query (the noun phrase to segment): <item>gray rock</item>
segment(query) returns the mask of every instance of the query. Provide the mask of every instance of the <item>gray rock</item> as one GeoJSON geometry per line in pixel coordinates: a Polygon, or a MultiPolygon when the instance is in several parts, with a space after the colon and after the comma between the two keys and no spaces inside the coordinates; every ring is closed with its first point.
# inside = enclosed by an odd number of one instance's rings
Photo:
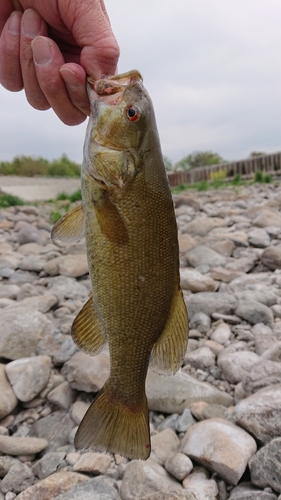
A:
{"type": "Polygon", "coordinates": [[[238,306],[235,311],[235,315],[239,316],[253,324],[262,323],[266,324],[273,327],[274,320],[272,311],[265,305],[255,301],[239,301],[238,306]]]}
{"type": "Polygon", "coordinates": [[[253,269],[257,260],[254,255],[252,258],[248,257],[242,257],[238,259],[237,259],[233,262],[229,263],[226,265],[226,269],[233,271],[247,273],[253,269]]]}
{"type": "Polygon", "coordinates": [[[47,398],[49,402],[57,406],[61,409],[64,410],[68,410],[74,402],[77,396],[77,392],[70,387],[69,383],[66,381],[54,388],[53,390],[48,393],[47,398]]]}
{"type": "Polygon", "coordinates": [[[276,361],[277,362],[281,362],[281,341],[277,341],[275,345],[269,348],[262,354],[262,358],[266,360],[276,361]]]}
{"type": "Polygon", "coordinates": [[[200,369],[205,370],[215,365],[215,361],[216,357],[209,347],[201,347],[185,355],[185,362],[189,364],[197,369],[200,369]]]}
{"type": "Polygon", "coordinates": [[[1,311],[0,322],[0,329],[1,333],[0,338],[0,351],[2,356],[12,360],[31,356],[36,354],[36,347],[39,340],[45,335],[53,332],[53,326],[50,320],[44,315],[37,311],[31,311],[24,308],[20,309],[8,308],[10,309],[1,311]]]}
{"type": "Polygon", "coordinates": [[[171,493],[175,491],[183,491],[182,486],[174,479],[158,464],[149,458],[147,461],[132,460],[126,467],[121,485],[120,493],[122,500],[135,500],[140,499],[146,495],[152,494],[158,492],[162,492],[171,493]]]}
{"type": "Polygon", "coordinates": [[[0,456],[0,478],[3,478],[7,473],[13,464],[14,464],[19,462],[20,461],[10,456],[0,456]]]}
{"type": "Polygon", "coordinates": [[[78,351],[78,347],[77,346],[73,341],[71,336],[67,336],[64,341],[60,344],[59,349],[54,352],[52,360],[54,365],[56,366],[60,366],[69,361],[72,356],[78,351]]]}
{"type": "Polygon", "coordinates": [[[259,227],[265,227],[270,226],[281,227],[281,216],[276,212],[272,210],[265,208],[261,208],[258,213],[256,217],[253,221],[253,225],[255,225],[259,227]]]}
{"type": "Polygon", "coordinates": [[[264,265],[273,270],[281,268],[281,248],[279,247],[269,247],[264,250],[264,251],[261,256],[261,261],[264,265]]]}
{"type": "Polygon", "coordinates": [[[44,439],[48,441],[48,446],[44,452],[56,451],[60,447],[69,444],[69,436],[75,425],[70,416],[65,412],[57,411],[39,420],[32,425],[32,432],[37,436],[44,439]]]}
{"type": "Polygon", "coordinates": [[[74,486],[67,492],[62,494],[55,497],[55,500],[115,500],[119,500],[120,498],[114,485],[114,481],[106,477],[102,477],[93,478],[86,481],[81,482],[74,486]]]}
{"type": "Polygon", "coordinates": [[[40,439],[32,437],[22,437],[6,436],[0,435],[0,452],[10,455],[20,456],[21,455],[31,455],[39,453],[47,447],[48,443],[45,439],[40,439]]]}
{"type": "Polygon", "coordinates": [[[218,493],[218,487],[214,479],[209,479],[209,475],[207,471],[202,467],[196,466],[190,474],[184,479],[182,483],[185,490],[189,492],[194,494],[196,500],[216,500],[218,493]]]}
{"type": "Polygon", "coordinates": [[[281,384],[275,384],[260,390],[247,398],[242,400],[235,406],[233,416],[237,424],[244,428],[258,439],[265,444],[281,435],[281,384]]]}
{"type": "Polygon", "coordinates": [[[195,293],[200,292],[206,292],[210,291],[213,292],[217,289],[217,285],[213,279],[208,276],[206,276],[194,269],[184,268],[186,269],[180,269],[180,280],[182,289],[191,291],[195,293]]]}
{"type": "Polygon", "coordinates": [[[18,401],[10,384],[7,378],[5,370],[5,365],[0,364],[0,418],[2,419],[8,415],[16,408],[18,401]]]}
{"type": "Polygon", "coordinates": [[[180,433],[182,432],[186,432],[190,427],[196,423],[196,422],[192,415],[190,410],[187,407],[183,412],[181,416],[178,417],[177,422],[175,427],[176,431],[180,433]]]}
{"type": "Polygon", "coordinates": [[[229,326],[229,325],[222,321],[217,325],[211,336],[211,339],[214,341],[220,343],[218,344],[223,344],[228,340],[230,339],[231,335],[231,330],[229,326]]]}
{"type": "Polygon", "coordinates": [[[270,238],[268,234],[264,229],[258,228],[254,228],[248,233],[249,243],[254,246],[261,248],[265,248],[269,246],[270,244],[270,238]]]}
{"type": "Polygon", "coordinates": [[[237,299],[232,295],[224,293],[210,292],[200,292],[189,297],[185,297],[185,300],[190,318],[197,313],[202,312],[210,317],[214,312],[218,312],[222,314],[233,314],[238,304],[237,299]]]}
{"type": "Polygon", "coordinates": [[[191,460],[185,455],[182,453],[176,453],[173,455],[169,456],[165,462],[165,470],[178,480],[180,481],[184,479],[192,470],[193,468],[193,464],[191,460]]]}
{"type": "Polygon", "coordinates": [[[26,402],[31,400],[40,393],[43,388],[47,385],[50,376],[51,366],[51,359],[47,356],[38,356],[36,357],[22,358],[11,362],[6,365],[6,373],[15,394],[20,401],[26,402]]]}
{"type": "Polygon", "coordinates": [[[161,465],[163,465],[169,456],[170,455],[175,453],[179,450],[180,442],[175,432],[172,429],[168,428],[156,434],[151,437],[151,458],[161,465]]]}
{"type": "Polygon", "coordinates": [[[275,384],[281,384],[281,363],[262,359],[260,361],[252,366],[248,373],[245,373],[242,379],[242,385],[245,397],[247,397],[265,387],[275,384]]]}
{"type": "Polygon", "coordinates": [[[276,438],[278,439],[273,439],[270,443],[260,449],[251,459],[249,463],[250,470],[252,483],[257,486],[264,488],[268,486],[272,488],[276,491],[280,493],[281,491],[281,456],[280,452],[281,442],[281,438],[276,438]]]}
{"type": "Polygon", "coordinates": [[[42,458],[35,463],[32,468],[33,473],[40,479],[44,479],[45,478],[57,470],[58,467],[65,457],[65,453],[63,452],[50,452],[45,454],[42,458]]]}
{"type": "Polygon", "coordinates": [[[249,351],[241,351],[229,353],[222,351],[218,358],[217,363],[219,367],[222,371],[225,377],[230,383],[235,384],[240,382],[250,370],[254,364],[260,361],[260,357],[256,353],[249,351]]]}
{"type": "Polygon", "coordinates": [[[87,300],[89,291],[84,285],[80,283],[75,279],[70,277],[62,276],[58,276],[51,279],[48,286],[48,291],[52,294],[56,296],[58,300],[63,301],[63,299],[77,299],[83,301],[83,302],[87,300]]]}
{"type": "Polygon", "coordinates": [[[3,493],[11,492],[18,493],[22,492],[33,484],[34,479],[34,475],[32,471],[26,464],[20,462],[16,462],[18,463],[13,464],[3,479],[0,486],[3,493]]]}
{"type": "Polygon", "coordinates": [[[241,302],[248,301],[256,301],[266,305],[269,307],[277,303],[278,296],[275,291],[272,287],[260,285],[249,285],[246,290],[244,290],[235,293],[235,297],[241,302]]]}
{"type": "Polygon", "coordinates": [[[199,331],[201,333],[207,333],[210,328],[211,324],[211,322],[210,317],[203,313],[204,312],[200,312],[198,313],[193,315],[191,319],[190,320],[189,325],[190,329],[195,329],[199,331]]]}
{"type": "Polygon", "coordinates": [[[22,245],[28,243],[34,242],[40,245],[42,244],[42,239],[41,232],[34,226],[29,224],[25,224],[22,228],[17,234],[17,240],[20,245],[22,245]]]}
{"type": "Polygon", "coordinates": [[[160,432],[164,430],[169,428],[170,429],[175,430],[176,426],[179,416],[178,414],[172,414],[163,420],[157,427],[157,431],[160,432]]]}
{"type": "Polygon", "coordinates": [[[20,291],[20,287],[19,287],[16,285],[12,285],[0,283],[0,298],[3,298],[16,299],[18,294],[20,291]]]}
{"type": "Polygon", "coordinates": [[[192,402],[199,401],[204,401],[210,403],[220,404],[224,406],[232,406],[233,400],[229,394],[220,391],[208,383],[200,382],[183,372],[177,372],[174,376],[165,378],[165,383],[163,383],[163,376],[155,374],[149,369],[146,384],[146,391],[150,410],[154,411],[158,411],[166,413],[176,413],[181,414],[192,402]]]}
{"type": "Polygon", "coordinates": [[[254,454],[257,448],[255,440],[248,434],[239,427],[224,419],[216,418],[199,422],[190,428],[185,435],[181,444],[181,451],[213,471],[218,473],[220,477],[229,483],[236,485],[243,474],[246,468],[248,461],[254,454]]]}
{"type": "Polygon", "coordinates": [[[268,326],[261,323],[260,324],[256,324],[252,329],[252,331],[254,335],[255,349],[257,354],[261,355],[267,350],[270,348],[275,346],[277,340],[272,330],[269,326],[268,326]]]}
{"type": "Polygon", "coordinates": [[[75,463],[73,467],[73,471],[84,472],[93,474],[97,475],[106,473],[111,463],[112,459],[111,455],[106,454],[90,452],[85,452],[87,453],[83,453],[76,463],[75,463]]]}
{"type": "MultiPolygon", "coordinates": [[[[39,481],[18,495],[17,500],[42,500],[57,499],[58,497],[66,492],[79,482],[88,481],[88,479],[85,475],[68,471],[62,470],[64,471],[55,472],[46,478],[39,481]]],[[[77,496],[76,495],[75,499],[76,500],[77,496]]]]}
{"type": "Polygon", "coordinates": [[[201,245],[203,246],[198,246],[192,249],[186,253],[186,257],[189,264],[194,267],[197,267],[203,264],[208,265],[211,269],[215,267],[224,267],[229,261],[229,259],[225,257],[213,250],[207,246],[201,245]]]}
{"type": "Polygon", "coordinates": [[[276,500],[277,496],[273,493],[266,492],[259,489],[251,485],[251,483],[241,483],[241,484],[234,488],[231,493],[229,500],[276,500]]]}
{"type": "MultiPolygon", "coordinates": [[[[48,312],[51,308],[57,304],[57,298],[53,295],[48,293],[44,293],[44,295],[35,296],[23,298],[23,300],[19,300],[20,293],[18,297],[19,302],[18,303],[13,305],[13,307],[23,308],[23,307],[30,310],[36,310],[42,313],[44,313],[48,312]]],[[[33,285],[27,284],[25,284],[31,286],[33,285]]]]}
{"type": "Polygon", "coordinates": [[[18,268],[25,271],[41,272],[43,269],[44,264],[44,260],[41,257],[32,255],[24,257],[20,262],[19,261],[18,268]]]}
{"type": "Polygon", "coordinates": [[[110,365],[108,352],[102,352],[95,356],[91,356],[82,352],[77,352],[63,367],[61,373],[67,380],[73,389],[77,389],[81,391],[92,392],[97,392],[102,388],[109,375],[110,365]]]}

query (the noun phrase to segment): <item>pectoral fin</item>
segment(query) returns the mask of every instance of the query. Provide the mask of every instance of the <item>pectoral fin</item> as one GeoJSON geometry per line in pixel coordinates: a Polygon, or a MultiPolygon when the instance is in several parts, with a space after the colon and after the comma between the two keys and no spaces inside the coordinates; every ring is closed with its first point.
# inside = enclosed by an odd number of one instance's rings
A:
{"type": "Polygon", "coordinates": [[[159,339],[154,345],[151,355],[150,364],[150,368],[154,371],[160,374],[167,375],[175,374],[179,369],[183,360],[186,350],[188,335],[188,317],[186,308],[181,290],[177,290],[173,300],[169,317],[162,334],[159,339]]]}
{"type": "Polygon", "coordinates": [[[77,346],[85,352],[89,354],[97,354],[103,348],[107,341],[105,334],[103,332],[102,326],[98,317],[95,311],[92,297],[92,293],[90,297],[83,307],[73,322],[71,331],[73,339],[77,346]]]}
{"type": "Polygon", "coordinates": [[[115,206],[111,201],[108,196],[108,194],[104,191],[103,195],[95,204],[95,208],[97,221],[103,234],[107,237],[109,241],[118,245],[122,245],[128,241],[128,234],[127,229],[123,220],[120,214],[115,206]]]}
{"type": "Polygon", "coordinates": [[[72,209],[63,216],[54,226],[51,232],[51,239],[58,240],[66,242],[70,242],[79,241],[84,235],[84,218],[85,220],[84,211],[82,205],[79,205],[72,209]]]}

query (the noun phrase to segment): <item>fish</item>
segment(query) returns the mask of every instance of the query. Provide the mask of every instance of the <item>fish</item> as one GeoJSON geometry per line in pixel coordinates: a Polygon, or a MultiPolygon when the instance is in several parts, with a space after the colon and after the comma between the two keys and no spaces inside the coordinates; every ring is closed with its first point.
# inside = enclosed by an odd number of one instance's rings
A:
{"type": "Polygon", "coordinates": [[[141,74],[136,69],[123,74],[106,77],[96,81],[88,77],[87,88],[91,109],[85,140],[81,177],[82,204],[69,211],[53,226],[51,238],[65,241],[77,241],[85,235],[88,264],[92,290],[86,303],[76,317],[72,326],[72,338],[79,348],[91,355],[96,355],[108,343],[110,362],[110,374],[102,389],[98,393],[81,422],[75,437],[75,447],[83,449],[92,449],[120,454],[129,458],[147,460],[151,451],[148,404],[145,389],[145,384],[148,368],[163,375],[174,374],[180,369],[186,350],[188,335],[188,316],[180,285],[179,268],[179,249],[173,201],[165,169],[152,101],[144,86],[141,74]]]}

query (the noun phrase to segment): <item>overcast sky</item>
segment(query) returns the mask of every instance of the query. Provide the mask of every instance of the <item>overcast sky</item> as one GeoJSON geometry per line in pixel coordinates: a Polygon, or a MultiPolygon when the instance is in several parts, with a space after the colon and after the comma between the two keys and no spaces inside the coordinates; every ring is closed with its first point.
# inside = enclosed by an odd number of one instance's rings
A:
{"type": "MultiPolygon", "coordinates": [[[[119,72],[135,68],[139,69],[154,103],[163,153],[175,162],[193,151],[212,149],[227,160],[246,158],[253,151],[275,152],[281,149],[281,0],[172,0],[105,0],[113,28],[121,49],[119,72]]],[[[14,156],[23,154],[54,159],[65,153],[74,161],[81,162],[86,123],[75,127],[69,127],[61,123],[52,111],[37,112],[26,103],[24,93],[10,93],[0,86],[0,160],[11,160],[14,156]]]]}

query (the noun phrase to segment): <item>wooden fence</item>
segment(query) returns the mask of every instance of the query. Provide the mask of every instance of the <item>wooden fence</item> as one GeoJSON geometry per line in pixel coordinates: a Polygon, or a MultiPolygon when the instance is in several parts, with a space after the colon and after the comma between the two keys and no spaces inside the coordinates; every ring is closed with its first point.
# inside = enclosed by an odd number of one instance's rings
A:
{"type": "Polygon", "coordinates": [[[256,172],[261,171],[274,175],[281,175],[281,152],[267,155],[253,157],[248,159],[215,165],[195,168],[189,170],[176,172],[168,172],[169,183],[172,188],[181,184],[193,184],[205,180],[210,180],[212,173],[222,170],[226,172],[226,177],[231,179],[238,174],[243,178],[251,178],[256,172]]]}

